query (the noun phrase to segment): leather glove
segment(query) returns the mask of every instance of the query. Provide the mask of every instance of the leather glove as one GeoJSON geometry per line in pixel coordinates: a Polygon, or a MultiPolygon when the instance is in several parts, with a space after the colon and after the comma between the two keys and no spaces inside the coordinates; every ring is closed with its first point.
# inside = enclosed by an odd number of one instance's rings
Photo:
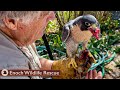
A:
{"type": "Polygon", "coordinates": [[[91,53],[87,50],[82,50],[80,54],[75,56],[74,61],[72,61],[73,62],[77,65],[76,66],[75,68],[72,64],[74,63],[71,63],[71,59],[72,58],[67,58],[59,60],[54,61],[51,68],[53,69],[51,70],[60,70],[60,76],[52,77],[54,79],[81,79],[85,77],[86,73],[87,73],[89,68],[91,67],[92,63],[95,63],[95,60],[91,53]],[[69,68],[70,63],[71,65],[69,68]]]}

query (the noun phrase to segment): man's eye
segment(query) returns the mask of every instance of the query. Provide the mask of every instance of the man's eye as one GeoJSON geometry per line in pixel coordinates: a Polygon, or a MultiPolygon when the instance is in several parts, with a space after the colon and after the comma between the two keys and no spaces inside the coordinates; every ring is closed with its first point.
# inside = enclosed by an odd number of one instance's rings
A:
{"type": "Polygon", "coordinates": [[[85,22],[86,27],[87,26],[88,26],[92,25],[88,22],[85,22]]]}

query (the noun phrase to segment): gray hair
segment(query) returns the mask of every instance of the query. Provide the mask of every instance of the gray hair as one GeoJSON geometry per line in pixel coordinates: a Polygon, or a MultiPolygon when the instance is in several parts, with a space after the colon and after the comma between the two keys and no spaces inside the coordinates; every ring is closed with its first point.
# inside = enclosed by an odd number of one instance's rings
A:
{"type": "Polygon", "coordinates": [[[33,19],[34,17],[40,15],[38,16],[43,16],[48,14],[50,12],[48,11],[0,11],[0,25],[4,24],[2,22],[2,20],[5,16],[6,17],[14,19],[16,19],[25,18],[23,20],[25,21],[22,21],[27,23],[28,21],[33,19]]]}

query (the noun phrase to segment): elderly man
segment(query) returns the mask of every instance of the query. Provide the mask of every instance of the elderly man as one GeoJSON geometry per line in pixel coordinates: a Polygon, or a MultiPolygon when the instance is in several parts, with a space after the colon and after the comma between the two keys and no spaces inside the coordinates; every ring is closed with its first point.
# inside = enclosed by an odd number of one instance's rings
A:
{"type": "MultiPolygon", "coordinates": [[[[40,58],[40,57],[37,53],[34,42],[38,39],[43,36],[45,29],[46,26],[49,20],[51,20],[55,18],[54,12],[50,11],[0,11],[0,69],[25,69],[30,70],[28,69],[37,70],[53,70],[55,69],[51,67],[56,67],[54,66],[59,64],[55,64],[57,61],[48,60],[44,58],[40,58]]],[[[86,76],[86,80],[87,79],[91,78],[92,79],[102,78],[101,72],[98,72],[97,74],[96,70],[92,70],[94,71],[90,71],[86,76]]],[[[27,76],[25,77],[21,76],[17,77],[19,76],[6,77],[0,76],[0,78],[17,79],[38,79],[43,77],[35,76],[27,76]]],[[[61,66],[62,68],[62,63],[61,66]]],[[[59,59],[58,61],[60,61],[59,59]]]]}

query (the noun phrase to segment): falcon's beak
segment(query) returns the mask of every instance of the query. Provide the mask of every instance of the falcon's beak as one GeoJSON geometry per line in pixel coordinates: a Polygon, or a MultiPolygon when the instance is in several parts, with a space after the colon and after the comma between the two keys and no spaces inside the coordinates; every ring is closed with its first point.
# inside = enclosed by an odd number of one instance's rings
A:
{"type": "Polygon", "coordinates": [[[95,24],[94,24],[87,29],[90,30],[94,37],[98,40],[100,39],[100,27],[95,24]]]}

